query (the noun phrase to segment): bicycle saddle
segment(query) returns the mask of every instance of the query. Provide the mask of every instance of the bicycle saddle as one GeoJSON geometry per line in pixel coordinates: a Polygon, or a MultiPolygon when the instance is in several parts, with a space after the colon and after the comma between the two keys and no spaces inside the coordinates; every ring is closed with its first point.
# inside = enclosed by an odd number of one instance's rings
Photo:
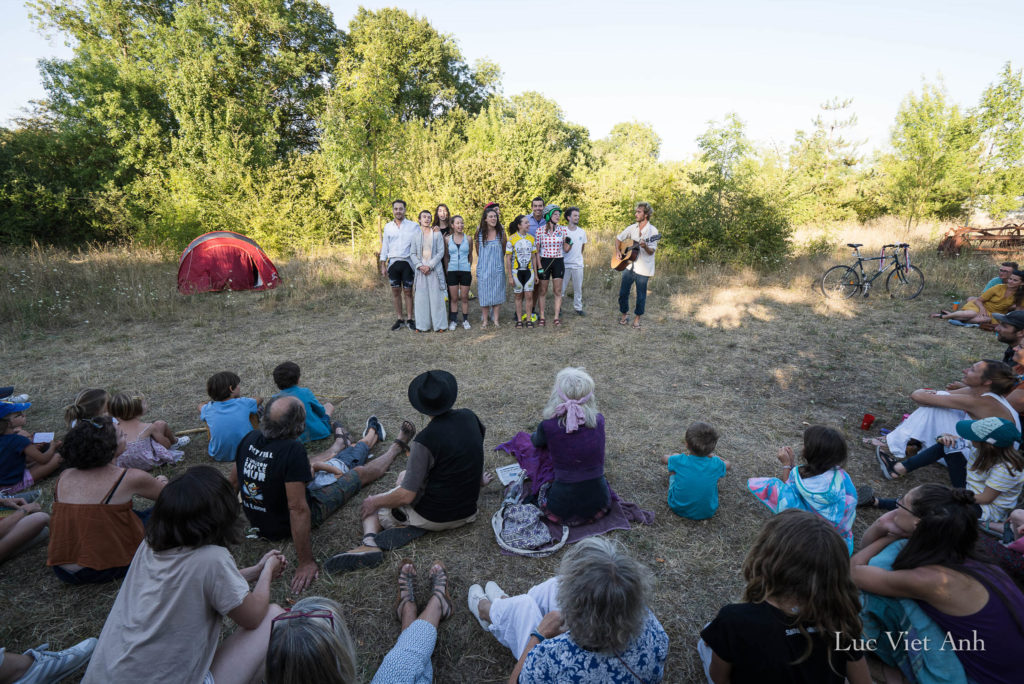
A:
{"type": "Polygon", "coordinates": [[[858,244],[848,243],[848,246],[852,248],[857,248],[861,246],[862,246],[862,244],[858,244]]]}

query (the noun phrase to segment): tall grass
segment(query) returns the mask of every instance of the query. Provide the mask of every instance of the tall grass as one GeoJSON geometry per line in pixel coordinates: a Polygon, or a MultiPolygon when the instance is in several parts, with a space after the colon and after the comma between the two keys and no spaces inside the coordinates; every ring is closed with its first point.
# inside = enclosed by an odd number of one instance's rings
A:
{"type": "MultiPolygon", "coordinates": [[[[251,307],[272,310],[295,307],[329,314],[330,308],[376,302],[378,306],[383,285],[372,254],[351,254],[347,246],[315,248],[276,262],[283,281],[278,288],[264,292],[229,292],[182,296],[176,290],[177,254],[141,245],[96,245],[75,251],[39,246],[5,249],[0,256],[0,317],[8,333],[51,330],[90,322],[148,320],[171,325],[187,320],[198,326],[215,323],[220,314],[251,307]]],[[[791,254],[779,267],[765,272],[742,266],[711,263],[675,263],[661,257],[652,291],[708,290],[732,280],[753,283],[812,287],[828,265],[853,262],[847,243],[862,243],[863,255],[877,254],[882,244],[905,241],[911,244],[912,262],[921,268],[926,278],[925,296],[950,299],[975,294],[994,273],[993,265],[1016,255],[965,254],[958,258],[939,257],[935,249],[947,226],[923,223],[908,232],[896,218],[885,218],[865,224],[854,223],[798,227],[793,234],[791,254]]],[[[586,252],[586,291],[613,291],[618,285],[618,275],[607,267],[614,236],[610,231],[592,231],[586,252]]]]}

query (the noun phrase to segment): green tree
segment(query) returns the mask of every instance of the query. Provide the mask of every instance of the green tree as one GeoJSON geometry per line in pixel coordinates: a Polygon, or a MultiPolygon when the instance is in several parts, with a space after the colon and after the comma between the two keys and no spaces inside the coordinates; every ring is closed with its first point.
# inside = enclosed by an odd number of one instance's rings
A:
{"type": "Polygon", "coordinates": [[[615,125],[607,137],[593,143],[593,161],[590,169],[584,169],[583,188],[585,197],[584,208],[589,224],[609,225],[629,216],[636,202],[651,199],[660,186],[655,180],[661,169],[657,161],[661,145],[660,138],[649,124],[634,121],[615,125]]]}
{"type": "Polygon", "coordinates": [[[1001,218],[1009,211],[1019,208],[1024,190],[1024,74],[1021,69],[1014,71],[1008,61],[1000,73],[998,82],[989,85],[982,94],[978,106],[972,113],[978,135],[976,175],[970,189],[970,197],[967,203],[968,209],[984,209],[994,218],[1001,218]]]}

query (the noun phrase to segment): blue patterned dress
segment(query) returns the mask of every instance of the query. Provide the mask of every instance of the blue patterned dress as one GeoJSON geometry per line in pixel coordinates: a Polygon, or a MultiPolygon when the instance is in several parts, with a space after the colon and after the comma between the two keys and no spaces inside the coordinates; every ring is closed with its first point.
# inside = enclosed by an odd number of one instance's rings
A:
{"type": "Polygon", "coordinates": [[[504,304],[506,300],[506,279],[503,260],[504,252],[500,240],[496,238],[483,243],[478,259],[477,268],[477,278],[479,289],[479,306],[486,307],[504,304]]]}

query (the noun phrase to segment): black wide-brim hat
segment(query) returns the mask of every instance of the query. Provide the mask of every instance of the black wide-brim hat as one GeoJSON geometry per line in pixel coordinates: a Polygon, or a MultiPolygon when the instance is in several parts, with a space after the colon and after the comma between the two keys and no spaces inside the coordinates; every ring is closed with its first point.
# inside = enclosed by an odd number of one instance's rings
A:
{"type": "Polygon", "coordinates": [[[458,390],[457,381],[451,373],[441,370],[431,370],[421,374],[412,380],[408,389],[408,397],[411,404],[418,411],[429,416],[436,416],[450,409],[456,401],[458,390]]]}

